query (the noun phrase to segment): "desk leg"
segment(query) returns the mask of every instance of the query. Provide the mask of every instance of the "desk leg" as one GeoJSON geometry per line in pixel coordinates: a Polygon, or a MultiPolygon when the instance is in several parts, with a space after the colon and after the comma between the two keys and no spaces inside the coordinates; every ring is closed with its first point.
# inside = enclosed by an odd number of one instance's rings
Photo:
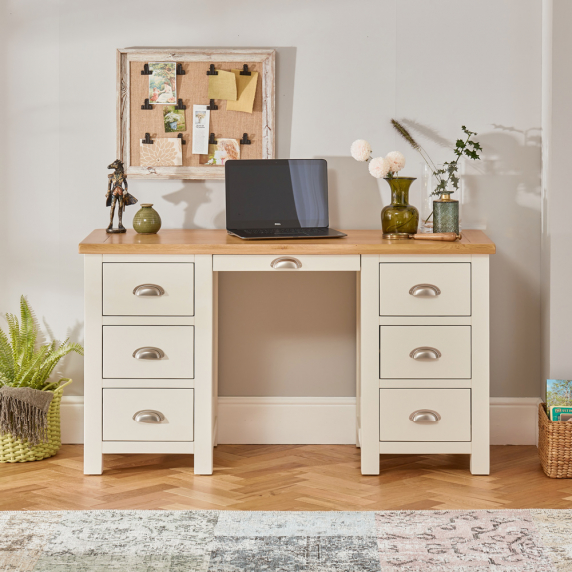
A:
{"type": "Polygon", "coordinates": [[[360,438],[361,424],[361,418],[360,409],[361,405],[360,401],[361,395],[361,272],[357,272],[356,275],[356,447],[361,448],[360,438]]]}
{"type": "Polygon", "coordinates": [[[213,329],[213,400],[214,422],[213,447],[218,446],[218,376],[219,372],[218,363],[218,324],[219,320],[218,307],[219,283],[219,272],[213,272],[213,314],[214,318],[213,329]]]}
{"type": "Polygon", "coordinates": [[[473,349],[471,403],[472,401],[472,449],[470,463],[470,470],[472,474],[488,475],[490,471],[490,403],[489,326],[489,255],[472,255],[471,261],[472,289],[472,341],[473,349]]]}
{"type": "Polygon", "coordinates": [[[213,471],[214,392],[214,362],[215,356],[213,344],[214,340],[215,315],[214,308],[214,296],[215,292],[212,265],[212,255],[195,255],[195,401],[194,405],[195,411],[194,474],[211,475],[213,471]]]}
{"type": "Polygon", "coordinates": [[[380,456],[379,415],[379,255],[361,255],[361,264],[359,296],[360,350],[358,357],[360,361],[359,374],[359,409],[361,452],[361,470],[363,475],[376,475],[380,473],[380,456]]]}
{"type": "Polygon", "coordinates": [[[102,342],[102,255],[91,254],[84,257],[84,282],[85,286],[84,301],[85,334],[84,341],[85,348],[84,369],[84,473],[90,475],[101,475],[103,470],[102,443],[103,432],[102,423],[102,342]]]}

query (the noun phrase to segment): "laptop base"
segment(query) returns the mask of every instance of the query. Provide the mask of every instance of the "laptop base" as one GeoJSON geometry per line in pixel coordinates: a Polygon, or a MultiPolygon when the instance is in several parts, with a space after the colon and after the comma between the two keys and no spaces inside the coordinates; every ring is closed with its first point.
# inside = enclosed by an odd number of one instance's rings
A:
{"type": "Polygon", "coordinates": [[[341,238],[348,236],[344,233],[331,228],[319,229],[304,229],[302,228],[291,231],[285,231],[281,229],[227,229],[228,234],[245,240],[292,239],[341,238]]]}

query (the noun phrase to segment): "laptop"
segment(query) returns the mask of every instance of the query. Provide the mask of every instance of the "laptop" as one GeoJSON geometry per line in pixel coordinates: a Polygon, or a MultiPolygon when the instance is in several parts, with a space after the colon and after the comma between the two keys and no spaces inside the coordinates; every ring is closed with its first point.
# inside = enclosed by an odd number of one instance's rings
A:
{"type": "Polygon", "coordinates": [[[246,240],[261,239],[327,238],[340,238],[348,235],[329,227],[327,171],[327,161],[322,159],[277,159],[275,160],[230,160],[225,163],[226,213],[226,227],[229,234],[246,240]]]}

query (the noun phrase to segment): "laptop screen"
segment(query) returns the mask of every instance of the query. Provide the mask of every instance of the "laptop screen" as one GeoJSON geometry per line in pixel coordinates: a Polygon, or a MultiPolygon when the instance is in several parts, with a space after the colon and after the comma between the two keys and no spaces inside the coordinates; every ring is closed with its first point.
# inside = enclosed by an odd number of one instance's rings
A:
{"type": "Polygon", "coordinates": [[[324,159],[280,159],[276,160],[229,160],[225,164],[226,212],[226,229],[259,229],[325,227],[329,227],[328,208],[327,164],[324,159]]]}

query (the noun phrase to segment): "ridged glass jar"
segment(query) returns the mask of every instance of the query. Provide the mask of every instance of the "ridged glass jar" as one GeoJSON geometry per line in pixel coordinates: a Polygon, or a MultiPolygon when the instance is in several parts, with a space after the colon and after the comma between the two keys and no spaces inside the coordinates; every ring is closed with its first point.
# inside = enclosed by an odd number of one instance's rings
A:
{"type": "Polygon", "coordinates": [[[409,235],[417,233],[419,218],[419,213],[417,209],[408,203],[409,197],[409,189],[412,183],[417,178],[411,177],[396,177],[384,179],[388,182],[391,189],[391,204],[383,208],[381,215],[382,230],[384,238],[409,238],[409,235]]]}
{"type": "Polygon", "coordinates": [[[158,213],[152,208],[154,204],[150,204],[141,204],[141,209],[134,215],[133,222],[133,227],[136,232],[142,234],[155,234],[160,230],[162,222],[158,213]]]}
{"type": "Polygon", "coordinates": [[[433,232],[437,233],[454,232],[459,234],[459,201],[450,198],[450,194],[443,193],[440,198],[433,201],[433,232]]]}

